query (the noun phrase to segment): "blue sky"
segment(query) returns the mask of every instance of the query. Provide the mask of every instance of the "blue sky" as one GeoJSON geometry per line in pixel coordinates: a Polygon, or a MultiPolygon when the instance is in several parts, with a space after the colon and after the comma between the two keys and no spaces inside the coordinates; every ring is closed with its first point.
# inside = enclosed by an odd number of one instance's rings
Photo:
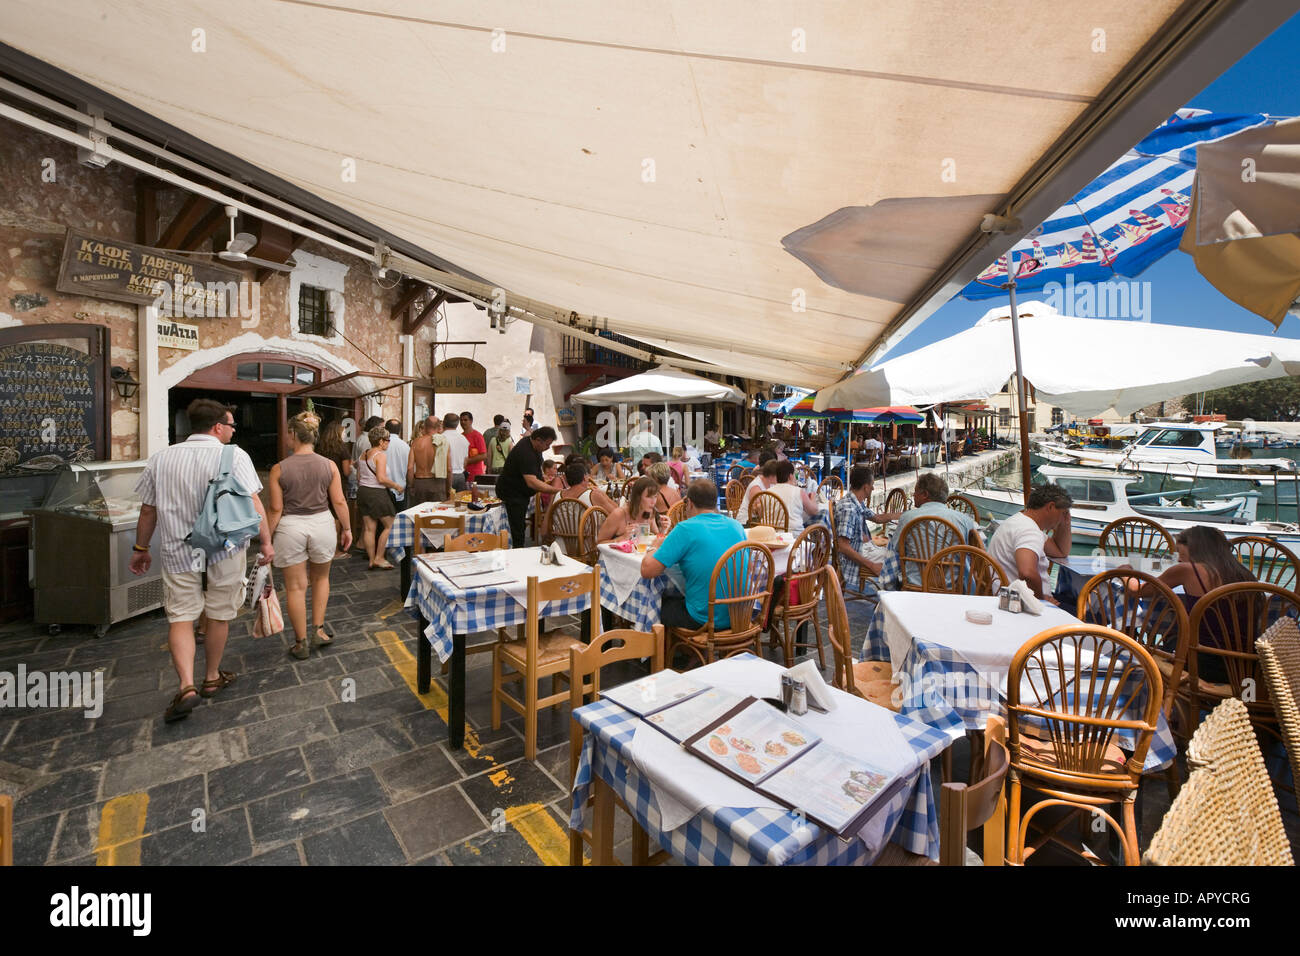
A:
{"type": "MultiPolygon", "coordinates": [[[[1284,116],[1300,116],[1300,82],[1296,81],[1295,51],[1300,49],[1300,14],[1287,22],[1185,105],[1207,111],[1236,113],[1259,112],[1284,116]]],[[[1142,273],[1139,281],[1150,282],[1152,322],[1263,334],[1273,334],[1273,324],[1228,300],[1198,274],[1190,256],[1175,250],[1142,273]]],[[[968,328],[990,309],[1005,303],[995,299],[972,301],[956,299],[942,307],[889,353],[887,358],[899,356],[968,328]]],[[[1300,338],[1300,320],[1289,314],[1277,334],[1291,338],[1300,338]]],[[[1041,294],[1029,293],[1021,298],[1042,298],[1041,294]]]]}

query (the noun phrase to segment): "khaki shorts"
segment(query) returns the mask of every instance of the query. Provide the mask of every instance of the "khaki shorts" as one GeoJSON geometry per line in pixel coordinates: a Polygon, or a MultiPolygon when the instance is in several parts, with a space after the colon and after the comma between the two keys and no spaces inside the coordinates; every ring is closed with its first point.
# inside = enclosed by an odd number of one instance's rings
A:
{"type": "Polygon", "coordinates": [[[245,580],[247,551],[243,549],[239,554],[210,565],[207,572],[207,591],[203,587],[203,573],[198,571],[174,573],[163,570],[164,605],[168,620],[173,623],[197,620],[204,612],[210,621],[229,621],[236,617],[245,600],[246,592],[245,580]]]}
{"type": "Polygon", "coordinates": [[[318,564],[331,562],[337,550],[337,537],[334,517],[329,511],[310,515],[285,515],[280,519],[273,537],[274,554],[273,565],[277,568],[292,566],[308,561],[318,564]]]}

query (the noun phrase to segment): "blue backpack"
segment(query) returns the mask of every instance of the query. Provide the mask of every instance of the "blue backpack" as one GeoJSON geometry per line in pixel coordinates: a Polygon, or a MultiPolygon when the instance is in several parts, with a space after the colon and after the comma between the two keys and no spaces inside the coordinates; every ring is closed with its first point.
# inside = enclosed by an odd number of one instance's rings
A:
{"type": "Polygon", "coordinates": [[[231,473],[235,445],[225,445],[222,451],[217,471],[210,480],[204,500],[194,525],[186,540],[189,545],[203,551],[208,558],[238,550],[259,530],[261,519],[251,495],[231,473]]]}

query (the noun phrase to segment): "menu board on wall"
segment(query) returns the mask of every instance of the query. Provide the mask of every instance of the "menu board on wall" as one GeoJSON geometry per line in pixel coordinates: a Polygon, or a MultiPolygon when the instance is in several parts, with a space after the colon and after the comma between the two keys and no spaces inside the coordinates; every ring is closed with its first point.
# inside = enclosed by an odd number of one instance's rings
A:
{"type": "Polygon", "coordinates": [[[50,470],[65,462],[98,460],[106,457],[103,384],[103,359],[106,331],[101,328],[73,327],[85,346],[75,338],[35,339],[31,335],[60,327],[46,326],[0,332],[0,475],[50,470]]]}

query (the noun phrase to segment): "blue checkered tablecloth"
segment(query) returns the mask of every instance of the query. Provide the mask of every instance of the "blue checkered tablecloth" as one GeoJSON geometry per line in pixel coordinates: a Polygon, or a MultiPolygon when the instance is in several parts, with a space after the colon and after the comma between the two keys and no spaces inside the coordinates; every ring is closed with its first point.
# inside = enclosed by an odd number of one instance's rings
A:
{"type": "MultiPolygon", "coordinates": [[[[440,574],[418,567],[413,571],[411,589],[404,604],[413,618],[422,615],[428,623],[424,633],[441,662],[451,658],[454,634],[472,634],[525,623],[528,609],[502,588],[485,588],[466,591],[458,590],[440,574]]],[[[544,603],[541,608],[541,617],[581,614],[591,607],[590,595],[585,594],[575,598],[544,603]]]]}
{"type": "MultiPolygon", "coordinates": [[[[949,647],[914,637],[905,659],[895,672],[896,694],[901,703],[901,713],[934,727],[955,739],[966,731],[984,729],[988,714],[1005,712],[1005,697],[1001,687],[992,687],[980,672],[949,647]]],[[[1165,769],[1176,758],[1176,745],[1165,717],[1161,714],[1144,763],[1144,773],[1165,769]]],[[[878,607],[870,622],[862,653],[862,660],[889,661],[890,653],[885,634],[885,611],[878,607]]],[[[1116,741],[1131,752],[1135,741],[1132,732],[1118,732],[1116,741]]],[[[1130,709],[1132,713],[1141,713],[1141,705],[1130,709]]]]}
{"type": "MultiPolygon", "coordinates": [[[[844,840],[790,812],[766,808],[707,808],[685,824],[665,834],[659,827],[660,818],[650,785],[638,773],[625,756],[636,730],[638,717],[609,701],[601,700],[575,711],[573,715],[585,732],[582,753],[573,784],[573,809],[569,827],[582,828],[594,773],[598,773],[628,807],[639,824],[678,860],[691,865],[830,865],[869,864],[874,858],[860,838],[844,840]]],[[[905,850],[937,860],[939,849],[938,806],[927,765],[950,744],[946,733],[901,715],[893,715],[908,744],[915,750],[920,768],[913,783],[902,788],[876,811],[885,815],[885,834],[905,850]]]]}
{"type": "Polygon", "coordinates": [[[878,591],[892,591],[901,589],[903,577],[900,558],[897,552],[890,547],[880,572],[872,582],[878,591]]]}
{"type": "Polygon", "coordinates": [[[660,624],[663,592],[672,585],[666,575],[641,580],[630,592],[626,601],[620,605],[617,601],[613,584],[603,563],[600,568],[600,602],[602,607],[626,619],[634,630],[650,632],[655,624],[660,624]]]}
{"type": "MultiPolygon", "coordinates": [[[[470,511],[464,512],[466,533],[497,533],[508,528],[508,519],[504,506],[497,505],[480,512],[470,511]]],[[[388,541],[388,548],[396,553],[414,544],[414,524],[412,516],[420,508],[412,508],[397,514],[393,522],[388,541]]],[[[424,510],[433,510],[425,506],[424,510]]]]}

